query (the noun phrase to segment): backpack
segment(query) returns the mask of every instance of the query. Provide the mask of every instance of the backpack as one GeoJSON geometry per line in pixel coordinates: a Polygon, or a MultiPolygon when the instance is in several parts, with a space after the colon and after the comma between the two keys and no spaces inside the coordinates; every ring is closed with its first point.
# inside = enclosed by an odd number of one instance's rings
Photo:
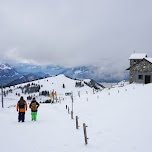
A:
{"type": "Polygon", "coordinates": [[[36,111],[37,110],[37,106],[36,102],[32,102],[34,103],[31,103],[31,109],[32,111],[36,111]]]}
{"type": "Polygon", "coordinates": [[[19,103],[19,108],[24,108],[25,105],[24,100],[20,100],[19,103]]]}

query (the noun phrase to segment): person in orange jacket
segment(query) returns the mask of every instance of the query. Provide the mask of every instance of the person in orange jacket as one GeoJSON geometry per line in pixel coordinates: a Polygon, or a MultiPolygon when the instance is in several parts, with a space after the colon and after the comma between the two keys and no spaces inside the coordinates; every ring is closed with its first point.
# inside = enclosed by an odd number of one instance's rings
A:
{"type": "Polygon", "coordinates": [[[18,122],[22,121],[23,123],[25,119],[25,111],[27,111],[27,104],[23,97],[21,96],[20,100],[17,102],[16,109],[18,112],[18,122]]]}

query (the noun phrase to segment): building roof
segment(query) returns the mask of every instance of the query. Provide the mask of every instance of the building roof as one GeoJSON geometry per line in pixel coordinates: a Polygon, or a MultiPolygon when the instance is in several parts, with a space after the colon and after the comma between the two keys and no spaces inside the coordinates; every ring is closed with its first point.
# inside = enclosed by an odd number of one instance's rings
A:
{"type": "Polygon", "coordinates": [[[152,58],[145,58],[146,60],[152,63],[152,58]]]}
{"type": "Polygon", "coordinates": [[[145,53],[135,53],[130,56],[129,60],[134,59],[142,59],[147,57],[147,54],[145,53]]]}

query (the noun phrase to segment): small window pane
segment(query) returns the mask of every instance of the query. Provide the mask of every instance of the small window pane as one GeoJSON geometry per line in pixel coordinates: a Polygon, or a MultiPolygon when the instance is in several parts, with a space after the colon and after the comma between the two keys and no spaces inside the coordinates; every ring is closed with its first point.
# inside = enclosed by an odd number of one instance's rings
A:
{"type": "Polygon", "coordinates": [[[139,75],[139,79],[143,79],[143,75],[139,75]]]}

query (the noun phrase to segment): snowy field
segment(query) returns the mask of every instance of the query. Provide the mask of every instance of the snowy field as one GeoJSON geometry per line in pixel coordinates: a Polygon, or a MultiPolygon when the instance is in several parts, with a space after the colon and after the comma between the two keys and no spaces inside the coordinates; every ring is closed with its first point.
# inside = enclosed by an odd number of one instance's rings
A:
{"type": "MultiPolygon", "coordinates": [[[[15,94],[18,93],[23,94],[16,88],[20,85],[12,87],[13,92],[8,94],[8,96],[4,97],[4,108],[0,108],[0,151],[3,152],[152,152],[152,92],[152,84],[143,85],[141,84],[130,84],[118,85],[110,89],[107,88],[99,92],[93,93],[93,89],[85,85],[83,88],[75,88],[75,80],[69,79],[61,75],[36,81],[35,82],[42,85],[43,83],[43,88],[40,90],[56,90],[58,99],[60,96],[60,102],[52,104],[40,104],[37,120],[36,122],[31,121],[30,109],[27,110],[26,115],[26,119],[24,123],[18,123],[17,118],[18,114],[14,106],[20,98],[15,94]],[[71,116],[66,108],[66,104],[71,112],[72,104],[70,96],[65,96],[65,92],[73,92],[73,97],[74,101],[73,103],[74,119],[71,119],[71,116]],[[85,146],[83,128],[83,123],[86,123],[87,127],[88,144],[85,146]],[[79,129],[76,129],[75,120],[76,115],[79,117],[79,129]],[[63,83],[65,84],[65,88],[61,88],[63,83]]],[[[37,92],[35,95],[38,102],[43,101],[48,97],[39,97],[37,92]]],[[[29,95],[22,95],[25,99],[29,95]]],[[[4,88],[6,90],[11,88],[4,88]]]]}

